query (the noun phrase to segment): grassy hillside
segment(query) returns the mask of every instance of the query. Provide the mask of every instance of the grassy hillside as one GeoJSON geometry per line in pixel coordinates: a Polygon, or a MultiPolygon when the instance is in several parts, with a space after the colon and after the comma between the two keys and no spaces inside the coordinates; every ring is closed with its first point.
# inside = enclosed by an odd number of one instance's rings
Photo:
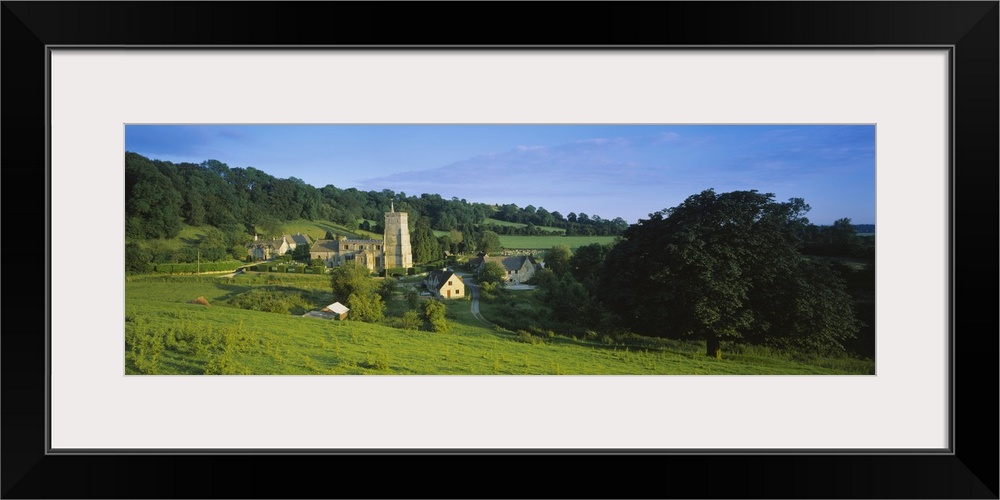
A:
{"type": "Polygon", "coordinates": [[[352,228],[328,221],[318,220],[312,221],[310,220],[300,219],[292,221],[285,222],[283,226],[285,234],[293,234],[298,233],[307,234],[315,240],[323,239],[327,231],[350,238],[377,239],[381,239],[383,235],[361,230],[356,227],[352,228]]]}
{"type": "MultiPolygon", "coordinates": [[[[629,374],[805,374],[873,373],[872,363],[836,361],[781,355],[761,350],[744,350],[720,361],[703,356],[704,346],[697,342],[669,342],[657,349],[642,349],[557,336],[529,342],[519,335],[489,326],[472,317],[468,300],[447,302],[447,314],[451,328],[447,333],[399,329],[383,324],[329,321],[289,314],[327,305],[332,300],[325,277],[302,275],[249,275],[232,278],[185,277],[134,277],[126,282],[126,373],[200,374],[207,373],[238,374],[505,374],[583,374],[604,375],[629,374]],[[240,309],[235,303],[256,304],[276,312],[240,309]],[[200,296],[208,300],[209,306],[189,303],[200,296]]],[[[401,312],[407,308],[403,300],[396,300],[389,311],[401,312]]],[[[391,317],[386,323],[399,323],[391,317]]]]}
{"type": "MultiPolygon", "coordinates": [[[[283,223],[284,234],[302,233],[311,236],[314,240],[323,238],[327,231],[340,235],[344,235],[350,238],[372,238],[381,239],[382,235],[347,227],[333,222],[320,220],[312,221],[301,219],[283,223]]],[[[186,246],[197,246],[212,227],[207,225],[199,226],[192,226],[181,223],[181,230],[175,238],[153,239],[144,241],[144,245],[158,249],[162,252],[175,252],[186,246]]]]}

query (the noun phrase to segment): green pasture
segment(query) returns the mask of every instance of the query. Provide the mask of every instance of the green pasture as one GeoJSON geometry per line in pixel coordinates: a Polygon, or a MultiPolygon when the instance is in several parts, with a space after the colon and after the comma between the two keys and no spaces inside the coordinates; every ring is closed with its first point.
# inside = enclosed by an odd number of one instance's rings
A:
{"type": "MultiPolygon", "coordinates": [[[[232,304],[243,299],[275,298],[270,307],[301,311],[327,305],[332,299],[326,277],[305,275],[246,274],[231,278],[191,277],[132,277],[125,282],[126,374],[282,374],[351,375],[372,374],[533,375],[800,374],[873,374],[872,362],[827,359],[780,354],[761,349],[734,350],[721,360],[705,357],[703,342],[661,341],[655,349],[559,336],[558,331],[543,339],[496,328],[471,317],[469,300],[447,301],[448,332],[401,329],[399,317],[408,307],[400,294],[392,299],[384,324],[325,320],[278,312],[241,309],[232,304]],[[190,303],[203,296],[210,306],[190,303]]],[[[483,314],[488,316],[489,306],[484,303],[483,314]]]]}
{"type": "Polygon", "coordinates": [[[502,246],[506,249],[543,250],[547,250],[556,245],[565,245],[574,251],[578,248],[593,243],[609,244],[615,241],[616,236],[522,236],[500,235],[500,241],[502,246]]]}
{"type": "MultiPolygon", "coordinates": [[[[528,225],[524,223],[517,223],[490,218],[485,218],[483,224],[486,225],[507,226],[516,227],[525,227],[528,225]]],[[[554,232],[565,233],[565,229],[548,226],[535,226],[540,230],[550,232],[554,232]]]]}

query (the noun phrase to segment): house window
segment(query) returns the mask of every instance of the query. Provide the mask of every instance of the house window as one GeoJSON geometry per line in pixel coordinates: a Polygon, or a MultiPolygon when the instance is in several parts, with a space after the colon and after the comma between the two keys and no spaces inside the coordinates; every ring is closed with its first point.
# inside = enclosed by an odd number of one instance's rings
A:
{"type": "Polygon", "coordinates": [[[448,286],[452,286],[452,281],[449,281],[448,284],[448,286]]]}

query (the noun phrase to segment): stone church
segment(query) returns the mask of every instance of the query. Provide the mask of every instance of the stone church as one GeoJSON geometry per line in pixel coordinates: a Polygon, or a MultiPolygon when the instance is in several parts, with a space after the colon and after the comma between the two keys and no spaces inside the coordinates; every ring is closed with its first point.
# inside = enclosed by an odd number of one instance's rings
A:
{"type": "Polygon", "coordinates": [[[368,239],[350,239],[343,237],[333,240],[318,240],[311,246],[310,258],[324,260],[327,267],[333,267],[351,261],[358,261],[373,272],[383,273],[387,268],[409,268],[413,266],[407,212],[394,212],[394,206],[391,204],[390,211],[385,213],[385,232],[382,240],[368,239]]]}

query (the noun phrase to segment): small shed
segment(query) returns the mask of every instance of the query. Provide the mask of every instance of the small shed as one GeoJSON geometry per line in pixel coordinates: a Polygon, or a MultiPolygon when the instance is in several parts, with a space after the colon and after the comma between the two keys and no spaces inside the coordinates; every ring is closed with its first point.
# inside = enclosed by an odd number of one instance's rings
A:
{"type": "Polygon", "coordinates": [[[329,305],[322,309],[322,312],[334,315],[336,319],[341,320],[346,319],[349,308],[338,302],[329,305]]]}

